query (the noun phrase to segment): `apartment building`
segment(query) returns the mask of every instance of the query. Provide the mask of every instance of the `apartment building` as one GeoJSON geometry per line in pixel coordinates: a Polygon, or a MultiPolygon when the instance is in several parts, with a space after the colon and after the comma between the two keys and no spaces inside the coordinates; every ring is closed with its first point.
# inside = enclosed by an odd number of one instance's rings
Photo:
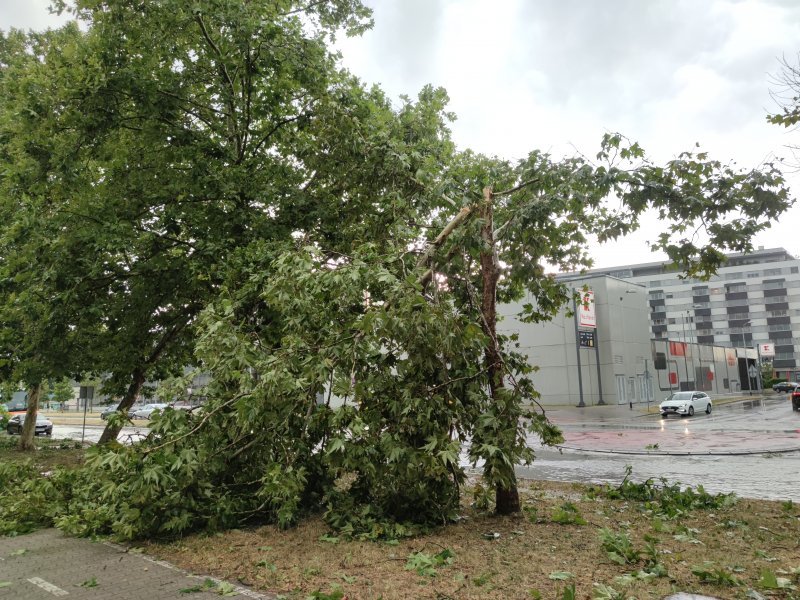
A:
{"type": "Polygon", "coordinates": [[[588,271],[585,275],[607,275],[627,280],[645,287],[650,311],[650,327],[653,340],[673,340],[691,343],[731,347],[753,347],[758,344],[769,343],[774,345],[773,368],[777,375],[791,380],[800,380],[800,261],[782,248],[760,249],[746,254],[731,254],[723,267],[707,281],[681,278],[670,262],[657,262],[622,266],[588,271]]]}

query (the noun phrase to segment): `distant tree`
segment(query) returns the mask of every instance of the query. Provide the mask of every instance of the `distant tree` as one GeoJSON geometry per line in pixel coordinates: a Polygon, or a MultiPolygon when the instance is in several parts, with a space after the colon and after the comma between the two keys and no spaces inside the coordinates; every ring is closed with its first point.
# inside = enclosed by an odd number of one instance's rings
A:
{"type": "Polygon", "coordinates": [[[64,378],[53,385],[50,397],[51,401],[63,406],[66,403],[74,399],[74,388],[72,382],[69,378],[64,378]]]}
{"type": "MultiPolygon", "coordinates": [[[[779,112],[768,115],[767,119],[770,123],[782,126],[788,129],[796,129],[800,120],[800,54],[793,62],[785,57],[780,59],[780,72],[772,78],[773,87],[771,94],[776,103],[781,108],[779,112]]],[[[796,151],[800,146],[795,144],[788,147],[796,151]]]]}
{"type": "Polygon", "coordinates": [[[80,323],[87,304],[76,288],[81,276],[81,262],[57,241],[68,227],[60,209],[66,201],[83,188],[84,177],[70,157],[72,153],[63,136],[53,135],[53,123],[62,105],[63,91],[59,84],[59,73],[51,64],[70,52],[82,35],[74,24],[60,29],[40,33],[0,32],[0,168],[4,174],[0,181],[0,375],[11,380],[24,382],[28,395],[27,415],[20,440],[20,450],[32,450],[36,418],[43,383],[51,379],[60,379],[77,371],[86,356],[80,340],[91,333],[91,328],[80,323]]]}

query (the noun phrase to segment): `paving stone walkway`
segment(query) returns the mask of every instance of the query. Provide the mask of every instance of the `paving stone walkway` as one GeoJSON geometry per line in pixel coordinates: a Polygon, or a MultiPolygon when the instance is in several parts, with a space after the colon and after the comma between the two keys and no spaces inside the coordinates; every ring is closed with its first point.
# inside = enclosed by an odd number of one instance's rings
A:
{"type": "MultiPolygon", "coordinates": [[[[0,537],[0,599],[29,600],[51,600],[55,598],[105,600],[170,600],[180,598],[195,600],[220,599],[219,581],[214,582],[215,588],[189,593],[190,588],[204,587],[207,577],[189,574],[173,566],[113,544],[68,537],[53,528],[17,537],[0,537]]],[[[275,596],[268,596],[234,585],[237,598],[251,598],[272,600],[275,596]]]]}

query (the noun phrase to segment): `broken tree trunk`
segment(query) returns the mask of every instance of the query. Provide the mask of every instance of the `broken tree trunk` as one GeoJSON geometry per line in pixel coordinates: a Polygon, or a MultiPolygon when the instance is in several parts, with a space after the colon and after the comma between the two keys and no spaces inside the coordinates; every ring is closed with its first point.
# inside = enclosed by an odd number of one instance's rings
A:
{"type": "MultiPolygon", "coordinates": [[[[485,350],[485,356],[492,400],[496,403],[500,403],[499,394],[504,386],[504,374],[502,358],[496,335],[496,296],[497,284],[500,274],[500,267],[495,245],[493,225],[493,198],[491,187],[486,187],[483,191],[483,201],[480,214],[483,221],[481,228],[482,247],[480,257],[482,288],[481,310],[484,331],[489,340],[485,350]]],[[[504,515],[520,512],[520,502],[513,465],[508,467],[510,472],[506,474],[509,486],[497,485],[495,496],[496,513],[504,515]]],[[[518,423],[511,423],[506,425],[515,429],[518,423]]]]}

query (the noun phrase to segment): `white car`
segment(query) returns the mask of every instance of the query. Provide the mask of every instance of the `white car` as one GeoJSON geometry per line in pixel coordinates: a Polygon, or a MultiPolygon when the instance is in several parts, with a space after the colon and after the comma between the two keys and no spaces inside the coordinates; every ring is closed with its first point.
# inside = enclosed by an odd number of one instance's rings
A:
{"type": "Polygon", "coordinates": [[[710,414],[712,410],[712,403],[710,398],[706,393],[698,391],[682,391],[674,393],[659,405],[662,419],[671,414],[676,414],[682,417],[687,416],[692,416],[699,411],[705,411],[706,414],[710,414]]]}
{"type": "Polygon", "coordinates": [[[129,413],[129,416],[133,419],[151,419],[152,413],[156,410],[162,411],[169,405],[165,403],[154,403],[152,404],[147,404],[140,408],[136,410],[129,413]]]}

